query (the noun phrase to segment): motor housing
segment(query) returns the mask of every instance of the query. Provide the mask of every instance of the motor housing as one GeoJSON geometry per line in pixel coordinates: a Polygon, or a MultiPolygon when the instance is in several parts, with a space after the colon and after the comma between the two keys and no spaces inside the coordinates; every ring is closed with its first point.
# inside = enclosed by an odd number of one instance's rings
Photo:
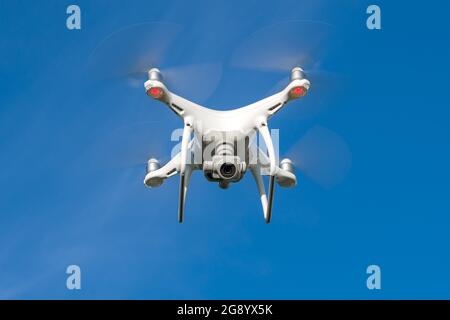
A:
{"type": "MultiPolygon", "coordinates": [[[[152,159],[148,160],[146,170],[147,174],[151,172],[153,172],[161,168],[159,161],[157,159],[151,158],[152,159]]],[[[146,185],[150,187],[156,187],[160,186],[163,182],[164,181],[162,178],[158,177],[154,177],[146,181],[146,185]]]]}
{"type": "Polygon", "coordinates": [[[290,159],[284,158],[280,163],[280,168],[283,170],[290,172],[290,173],[295,174],[295,168],[292,161],[290,159]]]}

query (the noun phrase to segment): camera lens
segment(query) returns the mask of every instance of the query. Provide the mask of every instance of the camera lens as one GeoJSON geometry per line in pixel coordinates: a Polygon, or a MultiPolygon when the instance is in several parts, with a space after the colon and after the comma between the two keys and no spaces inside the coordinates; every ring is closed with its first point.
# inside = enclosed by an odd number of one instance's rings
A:
{"type": "Polygon", "coordinates": [[[225,178],[231,178],[235,175],[236,171],[236,166],[232,163],[225,163],[221,165],[220,170],[221,175],[225,178]]]}

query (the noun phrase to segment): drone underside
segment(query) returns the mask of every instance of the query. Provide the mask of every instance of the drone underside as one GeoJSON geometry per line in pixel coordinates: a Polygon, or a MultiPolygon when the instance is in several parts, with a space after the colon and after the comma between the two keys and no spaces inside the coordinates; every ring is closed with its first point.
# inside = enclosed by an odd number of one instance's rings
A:
{"type": "Polygon", "coordinates": [[[183,120],[184,126],[180,152],[161,168],[157,159],[149,159],[147,167],[147,174],[144,179],[144,184],[149,187],[156,187],[161,185],[166,178],[180,174],[179,209],[178,213],[179,223],[183,221],[186,194],[191,174],[195,170],[202,170],[206,178],[210,181],[218,183],[221,188],[227,188],[231,183],[240,181],[248,169],[251,171],[258,187],[266,223],[270,223],[271,219],[275,180],[281,187],[291,187],[296,185],[296,178],[292,162],[288,159],[284,159],[278,164],[272,139],[267,122],[269,118],[277,112],[288,102],[303,96],[309,91],[310,84],[301,68],[297,67],[291,70],[290,82],[284,89],[277,93],[259,101],[237,109],[226,111],[213,110],[194,103],[169,91],[165,85],[160,71],[154,67],[148,72],[149,80],[144,83],[147,94],[153,98],[164,103],[183,120]],[[255,142],[255,137],[258,132],[261,136],[267,149],[267,155],[255,142]],[[269,185],[267,193],[263,181],[263,175],[269,175],[269,185]]]}

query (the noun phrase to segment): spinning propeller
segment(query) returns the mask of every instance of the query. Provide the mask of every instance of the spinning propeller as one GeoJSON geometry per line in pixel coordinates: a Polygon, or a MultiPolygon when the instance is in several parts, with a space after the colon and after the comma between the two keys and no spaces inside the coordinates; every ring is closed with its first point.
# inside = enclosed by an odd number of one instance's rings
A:
{"type": "MultiPolygon", "coordinates": [[[[282,118],[287,113],[298,121],[299,116],[315,114],[323,108],[337,89],[342,77],[337,73],[324,69],[328,58],[337,41],[335,27],[325,22],[315,21],[295,20],[275,24],[261,29],[250,36],[236,49],[231,59],[231,66],[238,68],[269,73],[280,75],[281,79],[272,89],[270,93],[272,94],[281,90],[289,83],[289,74],[291,69],[296,66],[300,66],[304,70],[307,79],[311,81],[311,88],[306,98],[300,102],[296,110],[284,110],[275,116],[282,118]]],[[[338,135],[332,131],[323,127],[316,126],[309,130],[292,148],[287,154],[293,161],[295,166],[309,178],[325,188],[329,188],[339,183],[349,171],[351,163],[351,154],[344,140],[338,135]]]]}
{"type": "MultiPolygon", "coordinates": [[[[113,33],[100,42],[89,58],[88,69],[92,78],[99,81],[121,81],[133,87],[138,87],[143,91],[143,84],[148,78],[148,71],[154,67],[161,68],[165,84],[176,93],[196,102],[202,103],[214,93],[221,79],[222,67],[220,63],[202,63],[179,66],[170,66],[167,62],[169,53],[178,50],[177,44],[182,30],[178,25],[166,23],[144,23],[125,27],[113,33]]],[[[299,66],[305,71],[307,79],[311,80],[311,89],[308,97],[299,104],[296,113],[308,108],[308,98],[312,109],[318,107],[313,97],[323,102],[327,95],[337,84],[339,77],[336,73],[325,70],[326,60],[334,41],[334,27],[326,23],[314,21],[292,21],[280,23],[264,28],[250,36],[234,53],[231,58],[231,66],[258,71],[263,71],[288,76],[292,67],[299,66]]],[[[348,172],[351,162],[351,156],[346,144],[337,134],[323,127],[313,127],[294,146],[288,154],[303,173],[321,186],[328,188],[340,182],[348,172]]],[[[112,135],[114,144],[110,148],[119,157],[131,158],[133,161],[125,161],[125,167],[132,167],[137,164],[143,165],[148,158],[147,150],[160,153],[165,149],[158,145],[164,140],[150,136],[147,128],[158,126],[153,123],[141,122],[128,128],[120,128],[112,135]]],[[[282,78],[279,83],[280,89],[289,83],[289,78],[282,78]]],[[[282,116],[282,112],[276,116],[282,116]]]]}
{"type": "MultiPolygon", "coordinates": [[[[207,100],[216,90],[222,75],[222,64],[217,62],[197,63],[179,66],[173,66],[168,63],[168,56],[179,49],[177,45],[182,38],[182,27],[176,24],[159,22],[149,23],[132,24],[112,33],[99,42],[89,57],[87,67],[88,77],[96,83],[108,84],[108,81],[118,81],[139,91],[146,100],[143,85],[148,78],[148,71],[155,67],[160,68],[164,74],[164,82],[171,90],[192,100],[201,103],[207,100]]],[[[163,139],[155,139],[150,127],[164,133],[162,120],[140,120],[125,126],[119,126],[113,129],[102,143],[112,167],[117,168],[132,168],[140,166],[144,167],[149,156],[157,156],[161,160],[169,160],[161,156],[169,151],[163,139]]],[[[123,110],[130,113],[129,105],[123,106],[123,110]]],[[[189,51],[182,54],[188,55],[189,51]]]]}
{"type": "Polygon", "coordinates": [[[295,166],[306,176],[316,183],[325,188],[328,189],[338,184],[345,178],[349,171],[351,166],[351,153],[345,141],[336,133],[329,129],[319,126],[315,126],[310,129],[288,150],[287,155],[293,161],[295,166]]]}
{"type": "MultiPolygon", "coordinates": [[[[152,67],[160,68],[164,73],[164,81],[171,90],[196,102],[204,102],[214,93],[220,81],[222,73],[222,64],[214,62],[201,63],[178,66],[168,65],[168,56],[179,50],[177,45],[182,39],[182,29],[179,25],[168,23],[142,23],[125,27],[111,34],[101,41],[89,57],[88,66],[89,74],[95,79],[100,81],[115,80],[122,80],[132,86],[142,88],[143,84],[148,78],[148,72],[152,67]]],[[[183,52],[184,57],[190,52],[183,52]]]]}
{"type": "Polygon", "coordinates": [[[324,66],[333,46],[335,46],[337,38],[335,28],[326,22],[303,20],[294,20],[279,23],[263,28],[249,36],[237,49],[232,56],[231,61],[231,65],[235,67],[240,68],[258,71],[277,73],[284,77],[287,85],[287,77],[292,68],[299,65],[305,72],[309,80],[318,86],[327,85],[331,84],[334,76],[338,76],[334,72],[324,69],[324,66]]]}

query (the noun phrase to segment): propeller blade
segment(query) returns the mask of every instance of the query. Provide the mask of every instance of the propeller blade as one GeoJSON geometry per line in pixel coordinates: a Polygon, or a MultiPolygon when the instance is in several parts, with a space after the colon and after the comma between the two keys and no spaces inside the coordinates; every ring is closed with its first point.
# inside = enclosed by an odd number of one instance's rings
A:
{"type": "Polygon", "coordinates": [[[289,72],[293,67],[298,66],[302,67],[306,72],[318,69],[326,57],[326,53],[329,49],[330,41],[333,39],[334,27],[327,23],[319,21],[301,20],[293,20],[272,25],[258,31],[249,37],[233,54],[231,60],[231,65],[236,67],[261,71],[282,72],[289,72]]]}
{"type": "Polygon", "coordinates": [[[171,132],[169,128],[164,127],[163,121],[156,120],[154,121],[145,121],[121,127],[111,131],[101,139],[99,141],[98,146],[101,156],[101,166],[110,169],[117,169],[121,170],[141,167],[145,171],[147,161],[151,158],[155,158],[163,164],[168,158],[170,154],[170,149],[177,143],[171,141],[170,136],[171,132]],[[154,131],[157,130],[162,134],[155,136],[154,131]]]}
{"type": "Polygon", "coordinates": [[[337,134],[329,129],[319,126],[315,126],[307,131],[303,137],[295,144],[287,154],[303,174],[308,177],[316,183],[327,189],[332,187],[340,183],[345,178],[349,171],[351,166],[351,153],[345,141],[337,134]]]}
{"type": "MultiPolygon", "coordinates": [[[[222,64],[210,62],[211,63],[203,63],[193,64],[171,67],[160,69],[165,85],[172,91],[177,94],[199,103],[206,101],[216,90],[220,82],[222,75],[222,64]]],[[[148,79],[148,69],[137,72],[134,72],[127,75],[128,82],[131,86],[138,87],[142,87],[143,83],[148,79]]]]}
{"type": "Polygon", "coordinates": [[[124,27],[110,34],[98,44],[88,59],[88,69],[89,73],[99,80],[103,79],[120,78],[134,73],[138,74],[155,66],[160,66],[165,62],[167,54],[177,37],[181,32],[182,27],[176,24],[159,22],[144,23],[136,24],[124,27]]]}
{"type": "Polygon", "coordinates": [[[331,51],[337,38],[335,28],[331,25],[322,21],[295,20],[272,25],[258,31],[245,40],[232,55],[231,64],[236,67],[261,72],[268,72],[283,75],[280,81],[270,89],[267,95],[273,94],[285,88],[289,83],[290,72],[293,67],[300,66],[305,71],[306,77],[311,83],[311,87],[306,97],[301,100],[302,108],[285,110],[278,116],[280,120],[284,119],[288,121],[317,115],[332,104],[331,100],[339,90],[342,90],[342,78],[340,74],[324,69],[327,56],[331,51]]]}
{"type": "Polygon", "coordinates": [[[168,54],[181,33],[181,27],[175,24],[165,23],[142,23],[123,28],[105,38],[97,47],[89,58],[88,67],[89,74],[97,81],[114,80],[124,80],[129,86],[142,88],[144,83],[148,78],[148,71],[155,66],[161,70],[165,83],[174,92],[199,102],[203,102],[213,94],[219,84],[222,73],[222,65],[218,63],[202,63],[192,64],[175,67],[168,66],[168,54]]]}
{"type": "Polygon", "coordinates": [[[183,96],[196,102],[204,102],[215,92],[220,82],[222,75],[222,63],[201,63],[169,68],[161,70],[164,80],[170,90],[176,90],[176,94],[183,96]]]}

